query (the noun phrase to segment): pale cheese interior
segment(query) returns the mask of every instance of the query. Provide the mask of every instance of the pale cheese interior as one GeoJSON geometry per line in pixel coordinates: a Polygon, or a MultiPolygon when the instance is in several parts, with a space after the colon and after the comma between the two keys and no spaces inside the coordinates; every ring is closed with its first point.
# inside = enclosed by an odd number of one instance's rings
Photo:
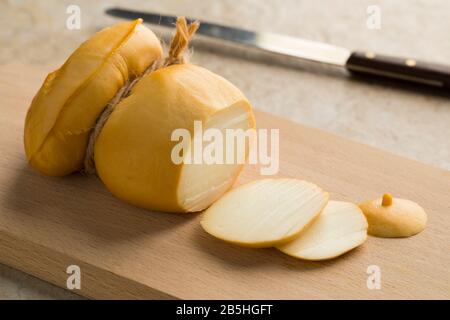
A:
{"type": "MultiPolygon", "coordinates": [[[[231,164],[226,163],[226,154],[232,152],[236,155],[238,146],[236,142],[234,150],[226,147],[226,129],[240,129],[244,131],[253,127],[253,122],[249,110],[245,107],[238,104],[220,111],[212,116],[203,126],[204,132],[209,129],[214,128],[221,131],[223,138],[222,151],[223,157],[218,157],[223,159],[222,163],[206,164],[208,163],[196,164],[184,164],[181,175],[178,190],[178,201],[186,211],[194,212],[203,210],[216,200],[226,191],[231,187],[243,166],[243,162],[239,163],[235,161],[231,164]]],[[[244,161],[247,156],[249,151],[249,141],[248,138],[240,151],[244,154],[244,161]]],[[[212,142],[203,142],[203,148],[204,148],[212,142]]],[[[193,142],[190,143],[192,148],[193,142]]],[[[193,160],[192,151],[191,158],[193,160]]]]}
{"type": "Polygon", "coordinates": [[[279,247],[280,251],[295,257],[310,260],[322,260],[336,257],[360,245],[366,240],[368,224],[361,210],[355,205],[351,203],[335,201],[329,201],[327,205],[319,216],[310,227],[309,227],[297,238],[291,242],[279,247]]]}

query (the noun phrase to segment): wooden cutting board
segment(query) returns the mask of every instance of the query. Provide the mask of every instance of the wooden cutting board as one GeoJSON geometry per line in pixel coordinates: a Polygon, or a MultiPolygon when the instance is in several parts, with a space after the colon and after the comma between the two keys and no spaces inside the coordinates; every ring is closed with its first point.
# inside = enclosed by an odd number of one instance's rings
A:
{"type": "MultiPolygon", "coordinates": [[[[23,149],[23,124],[27,108],[49,69],[20,65],[0,67],[1,124],[0,135],[0,262],[65,288],[68,275],[65,270],[70,264],[81,267],[81,290],[74,291],[89,298],[274,299],[315,299],[320,298],[371,299],[450,298],[450,172],[403,158],[261,112],[256,113],[259,128],[280,128],[280,175],[310,180],[329,191],[334,199],[357,202],[378,196],[387,190],[396,196],[412,199],[420,203],[429,214],[429,226],[423,233],[408,239],[381,239],[370,237],[363,246],[335,260],[324,262],[305,262],[286,256],[274,249],[245,249],[216,240],[204,232],[199,225],[200,214],[182,215],[152,212],[136,208],[113,197],[97,178],[74,175],[63,178],[44,177],[27,166],[23,149]],[[381,269],[381,290],[370,290],[367,286],[367,268],[373,264],[381,269]]],[[[240,177],[238,184],[259,178],[257,167],[248,166],[240,177]]]]}

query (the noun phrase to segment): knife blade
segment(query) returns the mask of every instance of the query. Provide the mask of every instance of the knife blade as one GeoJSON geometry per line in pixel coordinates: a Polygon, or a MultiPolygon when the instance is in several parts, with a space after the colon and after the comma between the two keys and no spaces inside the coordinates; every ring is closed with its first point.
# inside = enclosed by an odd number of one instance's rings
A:
{"type": "MultiPolygon", "coordinates": [[[[239,44],[273,53],[324,64],[331,65],[347,69],[352,75],[364,75],[383,79],[387,78],[429,86],[450,89],[450,66],[424,62],[409,58],[402,58],[376,54],[368,51],[352,51],[348,49],[328,44],[284,35],[265,32],[256,32],[239,28],[221,25],[200,20],[200,27],[196,33],[209,37],[239,44]]],[[[142,18],[147,23],[170,27],[174,27],[176,20],[175,16],[117,8],[110,8],[105,11],[108,15],[128,19],[142,18]]],[[[186,18],[190,22],[198,19],[186,18]]]]}

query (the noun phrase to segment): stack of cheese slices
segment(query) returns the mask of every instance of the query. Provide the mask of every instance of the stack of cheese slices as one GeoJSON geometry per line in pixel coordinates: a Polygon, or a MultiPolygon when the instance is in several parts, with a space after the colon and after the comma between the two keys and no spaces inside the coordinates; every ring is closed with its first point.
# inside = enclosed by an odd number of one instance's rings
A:
{"type": "Polygon", "coordinates": [[[337,257],[364,243],[367,237],[368,223],[360,208],[352,203],[336,201],[329,201],[329,194],[314,184],[305,181],[294,179],[262,179],[243,185],[229,192],[211,206],[204,214],[201,224],[205,231],[217,238],[243,246],[258,248],[275,247],[281,251],[293,257],[310,260],[323,260],[337,257]]]}

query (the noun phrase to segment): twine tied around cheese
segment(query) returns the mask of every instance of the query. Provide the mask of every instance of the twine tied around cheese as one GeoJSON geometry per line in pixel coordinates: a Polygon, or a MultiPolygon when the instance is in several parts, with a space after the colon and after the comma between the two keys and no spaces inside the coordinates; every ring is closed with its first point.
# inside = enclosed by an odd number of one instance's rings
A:
{"type": "Polygon", "coordinates": [[[89,137],[84,160],[84,167],[82,171],[87,174],[95,174],[96,172],[94,157],[95,144],[98,137],[105,124],[117,105],[130,94],[131,91],[134,86],[141,78],[150,73],[168,66],[187,63],[187,59],[184,54],[189,45],[189,43],[198,29],[200,25],[198,21],[194,21],[188,25],[188,23],[185,17],[178,17],[176,23],[176,32],[171,41],[167,56],[157,60],[153,63],[140,75],[129,81],[121,88],[107,105],[96,121],[95,127],[92,129],[89,137]]]}

